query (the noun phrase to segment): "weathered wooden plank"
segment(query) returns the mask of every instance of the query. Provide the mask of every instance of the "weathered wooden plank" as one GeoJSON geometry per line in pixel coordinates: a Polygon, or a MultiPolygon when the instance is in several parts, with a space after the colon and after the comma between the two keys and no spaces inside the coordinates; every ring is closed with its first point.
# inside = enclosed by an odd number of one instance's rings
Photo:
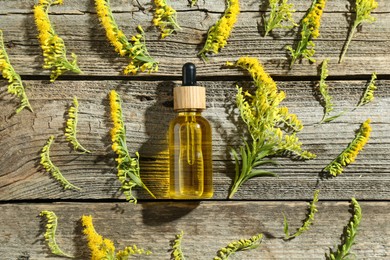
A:
{"type": "MultiPolygon", "coordinates": [[[[188,1],[171,1],[169,4],[179,12],[199,11],[208,12],[217,12],[222,13],[226,6],[224,0],[218,0],[216,1],[198,1],[197,5],[193,7],[189,7],[188,1]]],[[[116,13],[136,11],[152,12],[154,7],[151,1],[147,0],[140,0],[136,1],[128,0],[110,0],[111,7],[113,12],[116,13]]],[[[64,0],[62,5],[58,6],[58,5],[51,8],[51,13],[81,13],[88,12],[95,13],[94,1],[78,0],[64,0]]],[[[2,7],[0,14],[15,13],[27,13],[31,12],[35,2],[28,0],[20,0],[14,1],[4,0],[0,0],[0,4],[2,7]]],[[[267,12],[267,4],[265,0],[263,4],[256,0],[240,0],[240,8],[242,12],[267,12]]],[[[348,0],[335,0],[327,2],[324,12],[346,12],[350,11],[350,4],[348,0]]],[[[305,12],[309,8],[311,3],[310,1],[290,0],[290,3],[294,4],[294,9],[298,12],[305,12]]],[[[377,0],[379,8],[372,13],[389,12],[390,10],[390,5],[388,1],[384,0],[377,0]]]]}
{"type": "MultiPolygon", "coordinates": [[[[140,24],[145,28],[150,27],[147,31],[147,44],[150,52],[160,63],[159,72],[154,75],[180,75],[181,67],[184,62],[191,61],[197,64],[202,75],[240,75],[238,70],[220,70],[226,61],[235,59],[241,56],[251,56],[260,57],[271,74],[278,75],[317,75],[317,67],[305,61],[289,70],[287,53],[285,49],[286,45],[293,45],[297,40],[297,29],[292,33],[276,31],[273,37],[262,38],[262,30],[259,26],[260,16],[257,3],[251,2],[245,5],[248,9],[241,14],[229,40],[229,44],[217,55],[210,58],[210,63],[203,63],[196,55],[202,46],[207,29],[221,16],[218,12],[205,12],[215,4],[195,9],[188,9],[178,12],[178,18],[183,28],[176,36],[170,37],[165,40],[158,40],[158,31],[151,27],[152,12],[140,10],[128,3],[117,1],[116,6],[118,11],[114,14],[117,22],[127,35],[134,34],[136,25],[140,24]]],[[[378,20],[372,24],[364,24],[360,31],[354,38],[344,64],[338,64],[337,61],[346,38],[349,26],[346,16],[346,7],[347,1],[334,1],[324,15],[321,28],[321,35],[316,41],[316,57],[319,61],[326,57],[330,58],[330,68],[334,75],[353,75],[368,74],[375,70],[380,74],[389,74],[388,68],[390,64],[389,24],[390,20],[388,13],[390,9],[389,4],[382,1],[377,11],[374,15],[378,20]]],[[[85,75],[120,75],[128,60],[118,57],[106,40],[102,29],[93,10],[93,2],[73,1],[68,6],[56,7],[59,11],[52,17],[52,21],[56,28],[58,33],[63,37],[70,52],[75,52],[79,57],[79,64],[85,75]],[[82,6],[87,7],[85,11],[82,6]]],[[[36,37],[37,33],[33,20],[33,15],[26,11],[31,2],[15,1],[21,5],[6,3],[0,22],[13,64],[20,74],[48,75],[47,71],[42,70],[42,55],[36,37]],[[15,12],[15,7],[25,11],[15,12]]],[[[299,20],[305,12],[297,12],[295,16],[299,20]]],[[[186,5],[186,1],[180,1],[182,5],[186,5]]]]}
{"type": "MultiPolygon", "coordinates": [[[[6,204],[0,205],[1,214],[0,223],[0,252],[3,259],[15,259],[23,254],[30,256],[30,259],[58,259],[51,255],[43,241],[43,224],[37,216],[41,210],[53,210],[60,220],[57,232],[57,241],[64,251],[71,253],[79,259],[87,259],[89,254],[79,219],[83,215],[93,215],[96,231],[113,241],[118,251],[128,245],[136,244],[153,252],[150,257],[142,257],[142,259],[170,259],[170,243],[181,230],[185,232],[182,244],[183,252],[188,259],[212,259],[220,248],[237,239],[250,237],[258,233],[264,233],[264,240],[258,249],[237,253],[235,259],[324,259],[325,253],[338,244],[344,227],[352,216],[348,202],[320,202],[314,222],[309,231],[292,241],[283,241],[283,212],[289,220],[291,232],[300,226],[305,217],[307,207],[305,202],[147,202],[136,205],[125,203],[100,203],[6,204]]],[[[390,208],[388,202],[359,202],[362,208],[363,218],[356,237],[356,243],[351,250],[360,259],[388,259],[390,255],[390,225],[390,208]]]]}
{"type": "MultiPolygon", "coordinates": [[[[119,183],[116,179],[114,155],[110,148],[111,142],[108,134],[111,126],[107,96],[110,89],[117,89],[122,96],[130,151],[141,151],[143,175],[148,185],[161,198],[166,197],[167,185],[167,147],[166,134],[169,122],[175,115],[172,109],[172,87],[178,82],[142,81],[60,81],[53,84],[43,81],[25,81],[35,114],[25,110],[19,115],[11,116],[17,102],[4,95],[2,97],[2,109],[0,113],[0,200],[81,198],[86,199],[113,198],[118,196],[119,183]],[[83,188],[82,192],[63,192],[58,184],[47,176],[39,166],[39,152],[50,135],[55,135],[57,139],[52,148],[52,159],[70,181],[83,188]],[[78,135],[80,142],[93,151],[92,155],[81,155],[71,151],[63,136],[66,106],[70,104],[73,95],[78,96],[80,104],[79,127],[78,135]]],[[[311,199],[312,191],[317,186],[324,190],[322,196],[327,199],[347,199],[354,195],[366,199],[390,199],[389,135],[390,95],[389,81],[379,80],[375,101],[364,107],[348,113],[332,123],[320,125],[316,124],[322,117],[323,110],[313,94],[314,82],[278,82],[280,88],[286,92],[287,97],[284,104],[303,121],[305,127],[299,136],[305,148],[317,154],[318,159],[310,161],[293,161],[287,158],[278,158],[280,166],[266,166],[265,168],[279,174],[280,178],[260,178],[249,181],[237,195],[237,199],[311,199]],[[371,117],[373,130],[371,139],[355,163],[349,166],[343,175],[337,178],[328,180],[320,180],[319,176],[322,169],[346,147],[353,137],[360,124],[371,117]]],[[[237,128],[240,124],[236,114],[230,114],[234,106],[235,82],[225,81],[206,81],[198,83],[207,87],[208,109],[204,114],[211,121],[213,129],[213,147],[215,195],[216,200],[226,198],[234,171],[230,149],[240,143],[242,132],[237,128]]],[[[363,92],[367,81],[328,81],[335,106],[335,113],[354,108],[363,92]]],[[[140,198],[149,198],[141,192],[140,198]]]]}

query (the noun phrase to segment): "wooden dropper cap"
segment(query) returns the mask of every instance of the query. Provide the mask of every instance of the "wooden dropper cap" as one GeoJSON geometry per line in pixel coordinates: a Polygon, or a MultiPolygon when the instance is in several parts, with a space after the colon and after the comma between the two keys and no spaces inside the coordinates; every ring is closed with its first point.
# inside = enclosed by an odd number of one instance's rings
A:
{"type": "Polygon", "coordinates": [[[182,68],[182,86],[174,88],[174,110],[188,110],[192,109],[197,110],[202,110],[206,109],[206,103],[205,88],[200,86],[196,86],[196,66],[192,63],[185,63],[182,68]]]}

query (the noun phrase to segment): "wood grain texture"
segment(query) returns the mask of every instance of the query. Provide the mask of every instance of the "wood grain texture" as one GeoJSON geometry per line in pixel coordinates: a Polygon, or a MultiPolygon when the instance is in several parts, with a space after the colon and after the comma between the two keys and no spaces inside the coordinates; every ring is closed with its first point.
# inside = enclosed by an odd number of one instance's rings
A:
{"type": "MultiPolygon", "coordinates": [[[[250,56],[259,57],[272,75],[285,75],[298,76],[317,75],[317,68],[306,61],[296,65],[290,71],[287,53],[285,47],[297,43],[297,28],[291,32],[277,31],[270,37],[262,38],[263,29],[260,18],[266,10],[264,6],[260,9],[258,1],[242,1],[242,11],[230,37],[228,45],[217,55],[212,56],[209,63],[204,63],[195,55],[202,47],[208,28],[218,20],[224,8],[224,1],[199,1],[199,7],[189,8],[186,1],[176,1],[171,5],[178,10],[178,19],[183,29],[176,35],[163,40],[158,39],[159,32],[151,24],[153,9],[149,1],[140,1],[141,7],[134,1],[118,1],[112,1],[115,19],[126,35],[134,35],[136,26],[140,24],[147,29],[147,45],[152,56],[160,62],[159,72],[152,75],[180,75],[182,64],[188,61],[196,63],[200,74],[205,76],[224,75],[242,75],[239,70],[220,70],[227,61],[234,60],[241,56],[250,56]]],[[[389,29],[390,15],[390,4],[384,0],[379,1],[379,8],[372,14],[378,19],[375,23],[363,25],[355,36],[348,51],[346,60],[342,65],[337,62],[348,33],[350,15],[349,1],[339,1],[328,2],[322,21],[321,35],[316,41],[316,58],[319,62],[326,57],[330,59],[329,66],[331,75],[368,75],[373,72],[389,75],[390,59],[389,29]]],[[[78,55],[80,67],[86,75],[120,75],[128,60],[118,57],[107,41],[97,18],[92,1],[79,1],[65,1],[64,6],[53,6],[51,18],[58,34],[64,39],[69,52],[74,52],[78,55]]],[[[20,74],[48,75],[49,73],[41,68],[43,60],[37,37],[32,10],[33,3],[29,1],[9,1],[1,0],[0,26],[4,31],[5,40],[12,63],[20,74]]],[[[294,16],[298,22],[302,18],[310,2],[294,1],[297,11],[294,16]]],[[[148,73],[140,76],[149,77],[148,73]]]]}
{"type": "MultiPolygon", "coordinates": [[[[129,61],[117,55],[109,44],[97,18],[93,0],[64,0],[64,5],[51,7],[50,18],[57,32],[65,41],[68,51],[77,53],[82,75],[66,74],[53,84],[48,83],[49,72],[42,69],[43,60],[32,10],[35,0],[0,0],[0,28],[4,33],[5,44],[12,64],[23,77],[34,113],[26,110],[17,115],[12,114],[19,102],[6,94],[6,82],[0,80],[0,259],[60,259],[50,254],[43,240],[43,225],[38,216],[40,210],[54,210],[59,218],[58,241],[63,250],[74,254],[77,259],[89,259],[89,254],[79,221],[82,214],[92,214],[97,232],[113,240],[118,250],[132,244],[154,251],[152,256],[138,259],[170,259],[170,244],[180,231],[184,229],[183,250],[188,259],[212,259],[218,249],[239,238],[248,238],[260,232],[265,233],[263,243],[258,249],[237,254],[233,259],[324,259],[325,253],[339,243],[343,228],[351,218],[349,200],[355,196],[362,206],[363,218],[353,250],[358,259],[390,259],[390,152],[390,26],[390,0],[377,0],[379,6],[372,14],[378,21],[360,27],[351,44],[344,64],[337,63],[351,23],[351,0],[332,0],[327,3],[321,24],[321,36],[315,40],[317,62],[311,65],[306,61],[296,64],[290,71],[286,45],[294,45],[299,39],[298,27],[291,31],[278,30],[264,39],[262,17],[267,11],[266,1],[240,0],[241,12],[226,47],[206,64],[196,56],[203,44],[207,31],[221,16],[225,8],[225,0],[199,0],[197,6],[190,8],[187,0],[170,2],[178,13],[178,21],[183,29],[175,35],[160,41],[158,30],[152,26],[153,6],[150,0],[110,0],[114,16],[121,29],[130,37],[139,23],[145,28],[148,50],[160,63],[158,73],[122,77],[122,71],[129,61]],[[305,126],[299,136],[304,148],[317,154],[317,159],[305,162],[278,157],[279,166],[264,166],[278,174],[279,178],[256,178],[245,183],[231,201],[226,200],[234,172],[231,149],[238,146],[245,131],[234,107],[235,84],[250,88],[249,77],[242,70],[223,67],[227,61],[233,61],[242,56],[253,56],[259,58],[269,73],[279,80],[278,85],[288,96],[282,104],[299,117],[305,126]],[[167,201],[168,175],[166,134],[169,122],[174,116],[172,90],[181,74],[181,66],[186,62],[194,62],[198,67],[199,84],[207,87],[207,108],[204,114],[210,121],[213,131],[213,158],[215,195],[211,201],[167,201]],[[107,95],[111,89],[116,89],[122,97],[129,151],[140,151],[142,179],[160,200],[151,201],[149,195],[137,189],[138,205],[127,204],[119,190],[109,132],[111,126],[107,95]],[[332,179],[322,179],[320,174],[323,168],[345,148],[362,122],[372,118],[373,135],[355,163],[347,167],[343,175],[332,179]],[[324,58],[329,58],[329,76],[336,76],[328,82],[335,106],[335,114],[344,110],[350,111],[332,123],[318,125],[324,111],[317,98],[316,81],[306,81],[318,78],[318,66],[324,58]],[[52,159],[69,181],[83,189],[79,192],[65,191],[39,167],[39,152],[51,134],[56,137],[52,150],[52,159]],[[67,110],[74,96],[78,96],[80,106],[78,136],[80,141],[93,154],[79,154],[72,151],[63,134],[67,110]],[[283,213],[288,217],[291,231],[301,226],[314,189],[320,189],[319,211],[309,232],[291,241],[283,241],[283,213]],[[354,110],[374,70],[380,76],[374,102],[354,110]]],[[[298,21],[303,17],[311,1],[290,0],[295,6],[294,18],[298,21]]]]}
{"type": "MultiPolygon", "coordinates": [[[[182,243],[182,248],[186,258],[197,260],[212,259],[220,248],[226,246],[229,242],[242,238],[248,238],[259,233],[264,233],[263,242],[258,249],[237,253],[233,259],[325,259],[324,255],[338,244],[344,227],[352,217],[349,202],[324,202],[320,201],[314,222],[309,231],[290,241],[283,241],[283,212],[288,219],[291,231],[300,227],[306,215],[307,202],[212,202],[153,202],[134,205],[126,203],[64,203],[27,205],[23,204],[8,204],[0,205],[1,216],[0,221],[0,254],[8,259],[16,259],[22,255],[29,255],[31,259],[61,259],[50,254],[43,240],[43,224],[37,214],[44,209],[54,211],[58,217],[57,241],[62,249],[80,259],[88,259],[89,252],[82,231],[80,221],[81,215],[92,215],[97,232],[113,241],[118,250],[133,244],[150,250],[154,253],[149,257],[143,257],[139,259],[170,259],[170,243],[181,230],[185,232],[182,243]]],[[[388,238],[390,234],[390,208],[388,202],[360,202],[363,216],[352,251],[360,259],[388,259],[390,255],[390,244],[388,238]]]]}
{"type": "MultiPolygon", "coordinates": [[[[129,148],[131,152],[139,151],[141,155],[141,171],[148,186],[161,198],[167,197],[167,146],[166,135],[169,122],[175,115],[172,108],[172,87],[179,82],[142,81],[59,81],[54,84],[43,81],[25,81],[35,113],[24,111],[20,114],[11,116],[17,102],[4,95],[0,121],[0,200],[47,199],[98,199],[117,198],[119,185],[115,175],[115,156],[110,147],[109,129],[111,125],[107,95],[110,89],[117,89],[123,100],[123,107],[129,148]],[[66,178],[84,190],[80,192],[65,191],[39,167],[39,152],[51,134],[57,137],[51,152],[53,162],[61,169],[66,178]],[[93,154],[78,154],[73,152],[63,136],[66,111],[74,95],[78,97],[80,105],[78,136],[80,142],[93,154]]],[[[315,188],[321,188],[323,199],[348,199],[352,196],[362,199],[379,200],[390,200],[389,142],[390,124],[390,98],[389,81],[379,81],[375,100],[371,103],[348,113],[331,123],[318,125],[323,113],[323,108],[316,99],[315,86],[316,82],[296,81],[290,82],[278,82],[279,88],[286,92],[287,97],[282,104],[286,106],[301,119],[306,128],[298,134],[304,148],[317,154],[317,160],[299,161],[279,157],[280,166],[264,166],[278,174],[280,178],[259,178],[248,181],[237,194],[235,198],[256,200],[273,199],[310,199],[315,188]],[[354,164],[347,167],[343,175],[332,179],[320,179],[321,170],[344,149],[353,138],[357,129],[367,118],[371,118],[373,131],[369,142],[354,164]]],[[[249,87],[248,82],[214,81],[198,82],[207,88],[207,109],[204,114],[212,123],[215,199],[225,199],[235,170],[231,155],[231,148],[239,145],[245,132],[234,108],[235,83],[249,87]]],[[[352,110],[358,102],[370,77],[365,81],[328,81],[335,106],[335,113],[352,110]]],[[[150,198],[140,191],[139,198],[150,198]]]]}

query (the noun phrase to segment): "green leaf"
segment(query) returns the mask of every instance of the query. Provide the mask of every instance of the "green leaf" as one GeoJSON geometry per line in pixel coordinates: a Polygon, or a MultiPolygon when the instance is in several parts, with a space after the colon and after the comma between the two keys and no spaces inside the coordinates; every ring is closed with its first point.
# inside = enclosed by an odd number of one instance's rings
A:
{"type": "Polygon", "coordinates": [[[234,149],[232,149],[232,153],[234,157],[235,161],[235,173],[234,182],[236,182],[238,180],[240,172],[239,166],[240,160],[237,153],[234,149]]]}
{"type": "Polygon", "coordinates": [[[247,172],[248,164],[248,158],[247,154],[245,150],[245,147],[241,147],[240,149],[241,153],[241,163],[242,161],[241,173],[243,173],[247,172]]]}
{"type": "Polygon", "coordinates": [[[284,230],[285,236],[286,238],[290,237],[289,231],[289,227],[288,223],[287,218],[283,212],[284,222],[283,220],[284,226],[284,230]]]}
{"type": "Polygon", "coordinates": [[[343,114],[347,112],[345,111],[340,112],[339,114],[329,117],[322,119],[320,123],[327,123],[332,121],[343,115],[343,114]]]}
{"type": "Polygon", "coordinates": [[[277,177],[278,175],[274,173],[269,171],[263,170],[253,169],[255,170],[252,170],[250,174],[245,178],[245,181],[250,179],[254,177],[260,177],[260,176],[262,177],[266,176],[273,177],[277,177]]]}
{"type": "Polygon", "coordinates": [[[254,162],[252,166],[253,168],[256,167],[266,164],[280,165],[279,164],[277,161],[269,159],[270,160],[262,160],[254,162]]]}

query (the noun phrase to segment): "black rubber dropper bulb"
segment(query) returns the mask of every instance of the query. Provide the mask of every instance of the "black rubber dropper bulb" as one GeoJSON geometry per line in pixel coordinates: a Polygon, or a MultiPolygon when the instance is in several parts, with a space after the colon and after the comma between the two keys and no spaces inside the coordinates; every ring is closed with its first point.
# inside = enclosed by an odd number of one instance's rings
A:
{"type": "Polygon", "coordinates": [[[196,86],[196,66],[192,63],[185,63],[182,68],[182,86],[196,86]]]}

